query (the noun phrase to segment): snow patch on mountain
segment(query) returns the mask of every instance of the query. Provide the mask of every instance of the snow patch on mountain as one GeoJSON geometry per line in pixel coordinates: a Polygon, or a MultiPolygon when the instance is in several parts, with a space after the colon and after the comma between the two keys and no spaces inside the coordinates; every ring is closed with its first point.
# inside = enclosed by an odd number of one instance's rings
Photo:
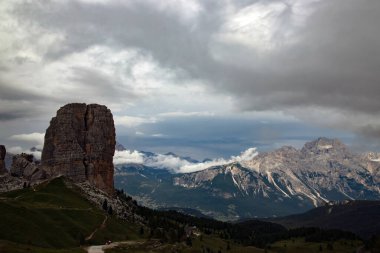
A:
{"type": "Polygon", "coordinates": [[[331,145],[319,145],[318,148],[322,150],[325,149],[330,149],[334,147],[331,145]]]}

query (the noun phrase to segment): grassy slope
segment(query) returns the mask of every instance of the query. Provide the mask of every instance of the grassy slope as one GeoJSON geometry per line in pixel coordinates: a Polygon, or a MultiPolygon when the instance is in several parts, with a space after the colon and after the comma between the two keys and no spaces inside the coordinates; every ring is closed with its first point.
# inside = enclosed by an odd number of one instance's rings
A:
{"type": "Polygon", "coordinates": [[[76,247],[77,248],[56,249],[48,248],[44,248],[36,246],[26,245],[22,245],[18,243],[15,243],[7,241],[1,241],[0,239],[0,252],[13,253],[83,253],[86,251],[82,248],[76,247]]]}
{"type": "MultiPolygon", "coordinates": [[[[102,223],[105,217],[104,212],[99,209],[80,195],[76,190],[67,188],[62,178],[57,178],[48,183],[40,185],[34,189],[30,188],[6,193],[0,195],[0,213],[2,217],[0,220],[0,240],[0,251],[12,244],[5,241],[26,245],[30,245],[48,248],[71,248],[79,246],[80,238],[86,237],[102,223]]],[[[102,244],[106,239],[119,240],[125,240],[126,237],[133,239],[138,239],[138,228],[131,224],[111,218],[107,220],[106,229],[99,230],[91,241],[91,243],[102,244]]]]}
{"type": "MultiPolygon", "coordinates": [[[[62,177],[39,186],[35,189],[31,188],[0,194],[0,212],[1,216],[0,223],[0,252],[13,252],[17,253],[32,252],[53,252],[57,253],[76,252],[84,252],[79,246],[80,233],[84,238],[97,228],[104,221],[104,212],[100,210],[78,194],[75,189],[67,188],[62,177]]],[[[227,242],[215,236],[202,235],[202,241],[199,237],[192,240],[192,247],[188,247],[183,243],[173,245],[168,243],[155,248],[148,242],[140,246],[122,246],[108,252],[117,252],[144,253],[148,252],[159,253],[175,251],[185,253],[191,253],[202,252],[208,248],[214,252],[247,253],[265,252],[264,250],[251,247],[246,247],[230,242],[230,248],[227,252],[227,242]]],[[[138,232],[138,227],[111,217],[107,221],[106,228],[98,231],[90,243],[95,244],[102,244],[108,239],[118,241],[142,239],[138,232]]],[[[277,242],[266,252],[313,252],[319,249],[320,243],[307,243],[300,239],[277,242]]],[[[345,244],[334,243],[334,250],[327,252],[352,252],[358,246],[349,242],[345,244]]],[[[327,243],[321,243],[323,250],[327,247],[327,243]]]]}
{"type": "Polygon", "coordinates": [[[356,249],[362,245],[362,242],[358,241],[347,241],[343,240],[335,242],[331,244],[332,248],[328,248],[328,242],[321,243],[309,242],[305,242],[303,238],[296,238],[298,239],[280,241],[275,243],[271,246],[271,250],[275,252],[282,253],[302,253],[306,252],[311,253],[316,252],[314,253],[320,252],[341,253],[345,253],[356,252],[356,249]]]}

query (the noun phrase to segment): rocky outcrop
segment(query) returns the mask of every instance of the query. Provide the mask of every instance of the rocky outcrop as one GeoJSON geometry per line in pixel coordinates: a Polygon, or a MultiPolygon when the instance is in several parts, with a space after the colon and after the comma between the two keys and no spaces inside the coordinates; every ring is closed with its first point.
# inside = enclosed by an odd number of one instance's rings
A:
{"type": "Polygon", "coordinates": [[[25,169],[26,170],[28,174],[32,172],[34,168],[33,163],[33,155],[22,153],[23,154],[14,155],[12,159],[13,159],[11,169],[10,167],[10,172],[12,176],[18,177],[22,177],[24,173],[25,169]]]}
{"type": "Polygon", "coordinates": [[[87,181],[98,188],[109,193],[113,192],[113,157],[115,150],[115,128],[112,113],[106,106],[94,104],[89,105],[78,103],[73,103],[61,107],[57,112],[56,117],[52,118],[50,125],[46,131],[44,147],[42,153],[41,161],[43,169],[51,176],[63,175],[77,182],[82,182],[87,181]]]}
{"type": "Polygon", "coordinates": [[[14,190],[21,189],[25,186],[24,185],[29,183],[28,181],[22,178],[17,177],[13,177],[11,176],[7,173],[8,174],[0,175],[0,192],[6,192],[14,190]]]}
{"type": "Polygon", "coordinates": [[[4,145],[0,145],[0,174],[4,174],[7,173],[6,167],[5,164],[6,149],[4,145]]]}
{"type": "Polygon", "coordinates": [[[21,153],[23,154],[14,155],[12,159],[13,159],[12,165],[10,171],[11,175],[15,177],[22,177],[29,180],[33,177],[33,181],[45,178],[40,174],[42,173],[36,173],[40,170],[38,166],[39,165],[34,162],[34,158],[32,154],[21,153]]]}

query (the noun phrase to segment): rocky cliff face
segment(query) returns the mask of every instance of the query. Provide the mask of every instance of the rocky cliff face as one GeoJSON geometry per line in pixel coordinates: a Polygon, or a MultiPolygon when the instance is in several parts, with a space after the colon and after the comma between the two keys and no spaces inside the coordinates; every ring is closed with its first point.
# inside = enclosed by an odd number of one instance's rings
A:
{"type": "Polygon", "coordinates": [[[5,146],[1,145],[0,146],[0,174],[4,174],[7,173],[6,167],[5,165],[5,161],[6,151],[5,146]]]}
{"type": "Polygon", "coordinates": [[[371,160],[364,156],[351,153],[345,145],[336,139],[320,138],[314,141],[306,143],[301,150],[290,147],[283,147],[272,152],[260,154],[249,161],[209,169],[199,172],[182,175],[175,178],[175,183],[184,187],[201,187],[211,181],[218,175],[230,175],[234,183],[244,194],[269,198],[294,199],[301,202],[310,201],[315,207],[331,200],[353,199],[380,199],[380,182],[379,178],[380,160],[376,154],[371,154],[371,160]]]}
{"type": "Polygon", "coordinates": [[[115,150],[115,128],[112,113],[106,106],[94,104],[89,105],[77,103],[62,106],[57,112],[56,117],[52,118],[50,125],[46,131],[44,147],[42,153],[41,161],[43,169],[47,171],[49,175],[54,176],[63,175],[68,177],[77,182],[82,182],[87,181],[99,188],[109,193],[113,192],[113,157],[115,150]]]}

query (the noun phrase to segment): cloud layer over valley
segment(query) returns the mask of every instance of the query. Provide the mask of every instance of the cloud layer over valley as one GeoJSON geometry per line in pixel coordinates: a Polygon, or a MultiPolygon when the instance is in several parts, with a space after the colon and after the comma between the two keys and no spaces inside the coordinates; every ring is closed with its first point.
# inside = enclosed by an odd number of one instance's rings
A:
{"type": "Polygon", "coordinates": [[[204,170],[210,167],[223,165],[235,162],[239,162],[246,161],[253,159],[257,154],[256,148],[249,148],[237,156],[232,156],[228,159],[221,158],[209,160],[207,160],[200,162],[184,158],[171,153],[167,154],[155,154],[151,153],[147,154],[142,152],[136,151],[127,150],[121,151],[116,151],[114,158],[114,163],[116,167],[131,163],[138,164],[142,164],[149,167],[161,169],[166,169],[173,173],[186,173],[204,170]]]}

